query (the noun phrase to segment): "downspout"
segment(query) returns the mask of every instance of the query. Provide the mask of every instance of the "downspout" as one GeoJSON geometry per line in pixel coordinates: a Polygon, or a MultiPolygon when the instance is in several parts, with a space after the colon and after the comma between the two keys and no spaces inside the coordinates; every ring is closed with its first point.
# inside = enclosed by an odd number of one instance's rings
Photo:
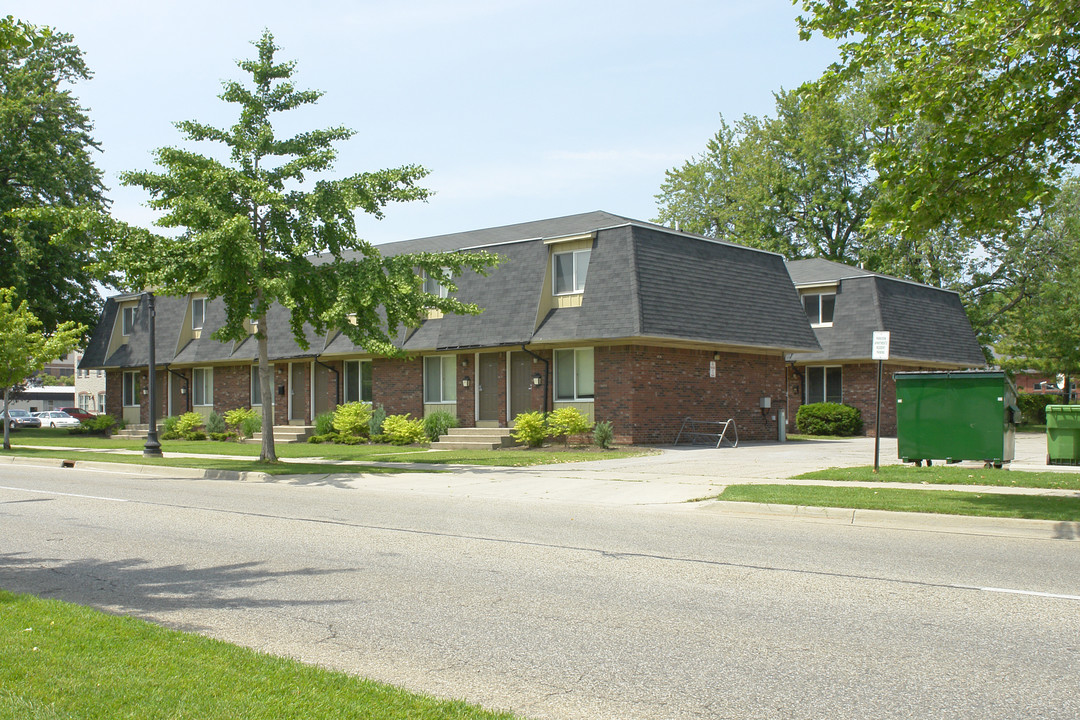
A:
{"type": "Polygon", "coordinates": [[[341,395],[342,391],[340,371],[335,368],[320,361],[317,356],[312,358],[315,363],[328,369],[335,375],[335,385],[336,389],[335,398],[335,405],[341,405],[341,395]]]}
{"type": "Polygon", "coordinates": [[[190,386],[189,379],[185,376],[171,369],[170,365],[165,365],[165,369],[170,373],[182,379],[185,385],[184,390],[186,412],[191,412],[191,405],[190,386]]]}
{"type": "Polygon", "coordinates": [[[523,343],[520,348],[535,359],[539,360],[544,363],[545,367],[544,403],[544,410],[545,416],[548,412],[548,401],[550,390],[550,365],[549,361],[531,351],[523,343]]]}

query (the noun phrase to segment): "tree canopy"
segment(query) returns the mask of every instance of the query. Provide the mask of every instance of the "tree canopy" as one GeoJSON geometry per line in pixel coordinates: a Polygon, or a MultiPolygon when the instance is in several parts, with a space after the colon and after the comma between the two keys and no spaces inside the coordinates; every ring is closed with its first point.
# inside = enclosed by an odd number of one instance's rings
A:
{"type": "Polygon", "coordinates": [[[198,292],[224,303],[227,320],[215,336],[221,340],[241,340],[249,335],[248,321],[256,318],[264,429],[262,459],[275,460],[272,433],[272,389],[267,342],[267,309],[275,302],[289,309],[292,334],[306,348],[305,326],[320,334],[338,329],[370,353],[400,355],[393,339],[401,326],[416,326],[429,308],[449,313],[479,313],[474,305],[424,292],[420,269],[453,291],[453,277],[467,271],[484,272],[497,258],[485,253],[432,253],[387,257],[356,234],[354,212],[358,209],[381,218],[388,203],[424,200],[430,193],[417,184],[428,171],[415,165],[316,181],[303,190],[309,175],[331,171],[336,157],[335,143],[352,137],[353,131],[340,127],[303,132],[280,140],[275,134],[273,116],[317,102],[321,92],[297,89],[292,81],[296,62],[276,63],[273,36],[268,31],[255,43],[257,58],[237,63],[250,77],[250,86],[236,81],[224,81],[220,99],[240,106],[237,123],[225,130],[194,121],[176,123],[188,143],[209,141],[229,150],[229,163],[180,147],[163,147],[155,152],[161,172],[139,171],[122,174],[122,182],[149,190],[151,207],[164,212],[157,225],[181,230],[175,237],[129,234],[116,238],[111,260],[125,272],[131,289],[151,287],[162,293],[177,295],[198,292]]]}
{"type": "Polygon", "coordinates": [[[71,86],[92,76],[71,36],[33,27],[7,17],[0,24],[0,136],[0,287],[12,287],[18,298],[25,299],[46,330],[55,328],[66,319],[89,325],[95,321],[102,301],[94,286],[94,237],[88,224],[71,221],[75,216],[102,215],[107,209],[101,173],[94,164],[92,154],[100,148],[91,135],[92,123],[72,92],[71,86]]]}
{"type": "Polygon", "coordinates": [[[978,237],[1010,232],[1024,215],[1052,195],[1066,168],[1080,157],[1080,3],[1056,0],[800,0],[808,15],[799,19],[804,39],[816,32],[840,41],[841,60],[818,83],[825,88],[873,73],[885,75],[873,94],[874,126],[893,132],[892,142],[882,145],[875,154],[875,167],[881,178],[882,196],[872,209],[872,222],[899,235],[924,235],[949,224],[965,236],[978,237]]]}
{"type": "Polygon", "coordinates": [[[870,161],[874,145],[862,90],[827,95],[782,91],[776,94],[776,118],[745,116],[731,127],[721,117],[721,128],[708,143],[704,154],[667,173],[658,198],[659,222],[703,235],[771,250],[791,258],[818,257],[854,264],[864,260],[870,239],[863,225],[877,192],[870,161]]]}
{"type": "Polygon", "coordinates": [[[0,288],[0,343],[0,385],[3,389],[3,408],[5,415],[3,434],[3,448],[10,451],[9,425],[6,420],[11,388],[42,369],[46,363],[65,355],[77,347],[86,328],[70,321],[61,322],[52,332],[45,332],[41,321],[32,313],[26,300],[16,301],[14,291],[9,288],[0,288]]]}

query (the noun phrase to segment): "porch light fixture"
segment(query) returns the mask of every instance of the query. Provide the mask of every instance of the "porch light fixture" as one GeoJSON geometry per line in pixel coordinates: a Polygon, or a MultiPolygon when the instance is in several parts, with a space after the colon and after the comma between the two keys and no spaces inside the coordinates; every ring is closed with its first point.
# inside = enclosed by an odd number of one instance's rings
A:
{"type": "Polygon", "coordinates": [[[540,387],[543,383],[543,377],[539,372],[535,372],[532,377],[532,383],[534,387],[540,387]]]}
{"type": "Polygon", "coordinates": [[[462,385],[465,389],[466,388],[470,387],[471,383],[471,380],[469,376],[464,376],[462,379],[462,385]]]}

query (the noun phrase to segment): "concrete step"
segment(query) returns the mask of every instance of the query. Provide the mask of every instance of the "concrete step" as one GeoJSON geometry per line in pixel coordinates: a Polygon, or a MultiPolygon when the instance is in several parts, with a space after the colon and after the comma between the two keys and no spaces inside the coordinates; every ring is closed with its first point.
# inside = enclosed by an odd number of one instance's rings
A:
{"type": "MultiPolygon", "coordinates": [[[[273,433],[275,443],[300,443],[307,442],[308,437],[314,434],[315,426],[274,426],[273,433]]],[[[262,440],[262,432],[258,432],[250,439],[245,440],[246,443],[261,444],[262,440]]]]}
{"type": "Polygon", "coordinates": [[[513,446],[517,444],[510,434],[511,430],[507,428],[467,428],[460,427],[449,429],[438,441],[431,444],[431,449],[486,449],[490,450],[513,446]]]}

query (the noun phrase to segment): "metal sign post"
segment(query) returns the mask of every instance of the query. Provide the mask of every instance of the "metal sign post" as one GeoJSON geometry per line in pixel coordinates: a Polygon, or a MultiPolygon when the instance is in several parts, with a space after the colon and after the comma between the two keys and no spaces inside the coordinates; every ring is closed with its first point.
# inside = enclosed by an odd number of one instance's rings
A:
{"type": "Polygon", "coordinates": [[[875,425],[875,451],[873,473],[877,474],[879,470],[881,394],[883,360],[889,360],[890,331],[874,331],[872,341],[872,359],[878,361],[875,425]]]}

